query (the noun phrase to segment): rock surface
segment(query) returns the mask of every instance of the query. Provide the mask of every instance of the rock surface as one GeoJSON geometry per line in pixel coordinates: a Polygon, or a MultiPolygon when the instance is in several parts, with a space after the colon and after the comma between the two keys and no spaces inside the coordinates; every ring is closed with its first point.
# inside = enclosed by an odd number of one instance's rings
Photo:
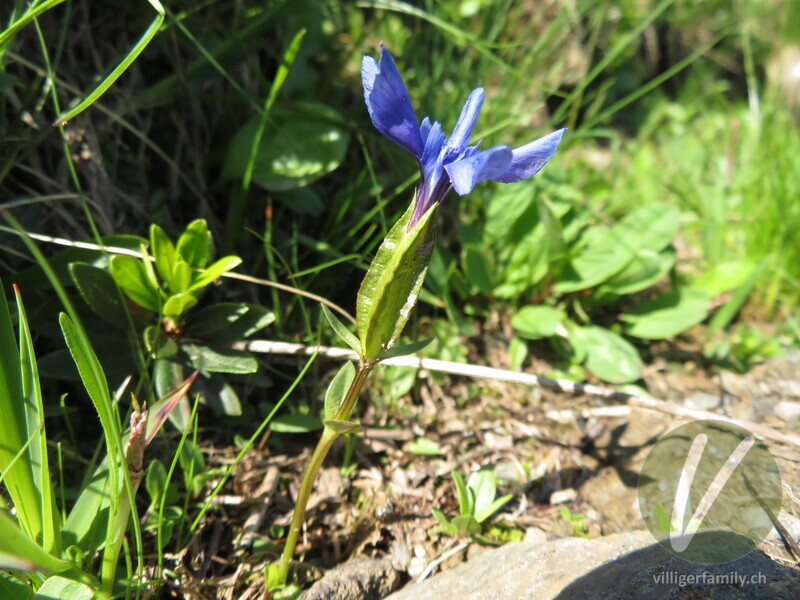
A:
{"type": "Polygon", "coordinates": [[[301,595],[297,600],[380,600],[388,595],[400,585],[400,575],[392,566],[390,561],[364,558],[350,561],[326,573],[324,577],[301,595]]]}
{"type": "Polygon", "coordinates": [[[418,584],[410,584],[386,600],[622,600],[661,600],[676,599],[709,600],[793,600],[800,597],[800,571],[775,563],[759,549],[736,561],[721,565],[697,565],[675,557],[656,544],[649,532],[639,531],[618,534],[596,539],[569,538],[546,542],[515,542],[485,553],[470,561],[418,584]]]}

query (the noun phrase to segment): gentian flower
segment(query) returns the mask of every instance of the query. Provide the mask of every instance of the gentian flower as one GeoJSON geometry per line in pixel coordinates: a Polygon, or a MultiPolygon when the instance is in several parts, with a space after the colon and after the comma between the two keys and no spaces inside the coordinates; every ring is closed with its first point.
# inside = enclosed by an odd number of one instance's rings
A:
{"type": "Polygon", "coordinates": [[[522,181],[537,173],[554,154],[565,130],[561,129],[513,150],[508,145],[499,145],[486,150],[478,150],[478,144],[467,146],[485,96],[483,87],[472,91],[449,138],[443,133],[441,124],[426,117],[419,124],[403,80],[389,52],[381,43],[380,63],[367,54],[362,60],[362,80],[366,104],[373,123],[379,131],[416,156],[420,163],[421,180],[409,229],[422,217],[433,204],[441,202],[452,187],[460,195],[468,194],[476,184],[488,179],[505,183],[522,181]]]}

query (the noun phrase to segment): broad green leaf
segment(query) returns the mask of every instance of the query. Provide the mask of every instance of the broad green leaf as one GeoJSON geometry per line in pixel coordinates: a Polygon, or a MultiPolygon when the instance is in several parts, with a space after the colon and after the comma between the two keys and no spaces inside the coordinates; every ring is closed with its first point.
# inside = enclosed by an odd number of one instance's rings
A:
{"type": "Polygon", "coordinates": [[[261,306],[253,304],[247,304],[248,310],[245,314],[225,327],[217,330],[211,333],[208,338],[208,344],[215,346],[229,346],[252,335],[275,321],[275,317],[274,313],[261,306]]]}
{"type": "Polygon", "coordinates": [[[215,350],[207,346],[186,343],[181,347],[188,356],[193,367],[204,371],[237,374],[246,374],[255,372],[258,367],[257,360],[249,353],[244,351],[228,349],[224,350],[215,350]]]}
{"type": "Polygon", "coordinates": [[[161,227],[152,223],[150,230],[150,251],[154,258],[156,267],[158,273],[173,293],[181,291],[173,280],[173,270],[176,257],[175,247],[161,227]]]}
{"type": "Polygon", "coordinates": [[[395,346],[385,353],[383,358],[387,359],[395,357],[411,355],[415,354],[423,349],[432,343],[434,339],[425,339],[414,342],[408,344],[404,344],[399,346],[395,346]]]}
{"type": "Polygon", "coordinates": [[[509,355],[509,360],[512,370],[521,371],[524,363],[529,353],[527,342],[518,337],[515,337],[510,340],[508,353],[509,355]]]}
{"type": "Polygon", "coordinates": [[[351,421],[337,420],[329,420],[325,419],[323,423],[325,427],[340,435],[355,433],[360,433],[363,429],[360,424],[351,421]]]}
{"type": "Polygon", "coordinates": [[[428,438],[420,437],[414,440],[408,447],[408,452],[418,455],[427,456],[438,456],[442,454],[441,448],[437,442],[428,438]]]}
{"type": "Polygon", "coordinates": [[[322,420],[317,417],[304,414],[298,413],[296,414],[281,415],[273,418],[269,424],[269,429],[279,433],[305,433],[318,430],[322,428],[323,424],[322,420]]]}
{"type": "Polygon", "coordinates": [[[664,339],[677,335],[692,326],[700,322],[707,316],[710,299],[705,292],[690,288],[669,292],[651,300],[624,314],[620,318],[628,323],[625,333],[632,336],[647,339],[664,339]]]}
{"type": "Polygon", "coordinates": [[[601,291],[607,291],[619,295],[631,294],[649,288],[665,276],[675,264],[675,250],[654,251],[645,249],[639,252],[625,268],[601,286],[601,291]]]}
{"type": "Polygon", "coordinates": [[[96,594],[94,590],[84,583],[59,576],[50,576],[37,591],[34,600],[95,600],[96,594]]]}
{"type": "Polygon", "coordinates": [[[242,406],[239,397],[234,389],[228,383],[225,378],[214,373],[209,373],[198,379],[198,385],[201,391],[201,396],[204,404],[221,413],[232,416],[242,415],[242,406]]]}
{"type": "Polygon", "coordinates": [[[487,296],[491,294],[494,287],[492,273],[492,268],[485,254],[479,248],[474,245],[468,245],[463,252],[462,262],[467,280],[476,287],[480,293],[487,296]]]}
{"type": "Polygon", "coordinates": [[[324,315],[328,322],[342,341],[343,341],[358,354],[361,355],[361,344],[357,336],[351,332],[324,304],[320,304],[321,308],[324,315]]]}
{"type": "Polygon", "coordinates": [[[452,519],[451,523],[455,526],[460,533],[467,536],[476,535],[481,532],[481,526],[473,515],[461,515],[452,519]]]}
{"type": "Polygon", "coordinates": [[[5,512],[0,511],[0,568],[6,568],[30,571],[41,570],[49,572],[58,572],[68,570],[72,565],[68,562],[49,554],[27,536],[18,526],[14,519],[5,512]]]}
{"type": "Polygon", "coordinates": [[[122,327],[127,323],[125,309],[120,301],[118,290],[113,278],[106,270],[82,263],[72,263],[69,267],[71,277],[83,299],[96,315],[109,324],[118,327],[122,327]]]}
{"type": "Polygon", "coordinates": [[[145,487],[152,505],[158,505],[167,485],[167,471],[163,463],[157,459],[152,459],[149,466],[147,468],[147,472],[145,478],[145,487]]]}
{"type": "Polygon", "coordinates": [[[547,199],[542,196],[538,196],[537,201],[537,206],[540,220],[545,236],[545,245],[547,249],[548,262],[552,262],[560,260],[565,254],[565,242],[561,222],[555,212],[555,208],[547,199]]]}
{"type": "Polygon", "coordinates": [[[116,282],[131,299],[139,305],[149,310],[156,312],[160,311],[160,293],[151,283],[146,267],[142,261],[129,256],[115,256],[111,258],[110,265],[111,274],[116,282]]]}
{"type": "Polygon", "coordinates": [[[229,326],[245,315],[249,310],[249,306],[244,303],[219,303],[201,309],[193,314],[187,323],[186,328],[187,335],[194,336],[204,336],[216,332],[229,326]]]}
{"type": "Polygon", "coordinates": [[[716,264],[700,275],[691,282],[691,287],[705,291],[710,297],[714,297],[725,292],[738,288],[746,282],[756,268],[756,264],[748,260],[737,260],[716,264]]]}
{"type": "Polygon", "coordinates": [[[594,287],[606,281],[624,268],[630,259],[630,255],[617,247],[609,246],[591,248],[579,254],[570,260],[565,267],[558,282],[554,285],[554,291],[560,295],[594,287]]]}
{"type": "Polygon", "coordinates": [[[489,466],[484,466],[471,475],[467,483],[467,487],[472,493],[474,501],[473,515],[480,524],[491,515],[488,511],[495,499],[496,493],[496,479],[493,469],[489,466]]]}
{"type": "Polygon", "coordinates": [[[213,242],[205,220],[203,219],[198,219],[191,222],[186,228],[179,238],[177,244],[177,252],[192,269],[202,269],[206,267],[210,258],[213,246],[213,242]]]}
{"type": "MultiPolygon", "coordinates": [[[[299,102],[294,105],[297,110],[293,111],[271,108],[271,120],[267,125],[259,142],[253,165],[252,180],[265,189],[272,191],[288,190],[304,186],[334,170],[343,161],[349,140],[348,129],[340,115],[325,105],[309,102],[299,102]]],[[[225,178],[241,178],[244,174],[259,126],[259,120],[257,116],[248,122],[237,133],[229,145],[223,172],[225,178]]]]}
{"type": "Polygon", "coordinates": [[[404,215],[390,230],[379,249],[359,289],[356,308],[357,326],[362,349],[362,360],[371,361],[379,360],[396,342],[409,318],[418,296],[431,256],[433,245],[433,223],[431,219],[436,212],[435,207],[429,209],[412,230],[406,231],[415,205],[412,203],[404,215]]]}
{"type": "Polygon", "coordinates": [[[199,273],[195,273],[194,278],[191,285],[187,291],[195,291],[204,287],[220,277],[225,273],[237,267],[242,262],[241,258],[234,256],[226,256],[216,261],[203,271],[199,273]]]}
{"type": "Polygon", "coordinates": [[[555,334],[556,330],[563,320],[565,316],[563,310],[544,305],[525,306],[511,318],[511,324],[515,331],[522,337],[529,339],[538,339],[550,337],[555,334]]]}
{"type": "Polygon", "coordinates": [[[339,370],[329,385],[326,391],[324,405],[324,414],[326,420],[335,419],[341,405],[355,377],[356,371],[352,363],[347,361],[339,370]]]}
{"type": "Polygon", "coordinates": [[[170,278],[170,291],[174,294],[190,291],[190,285],[195,275],[189,263],[177,254],[172,266],[172,272],[170,278]]]}
{"type": "Polygon", "coordinates": [[[643,250],[660,251],[667,247],[677,235],[680,222],[680,210],[676,205],[664,203],[653,203],[642,207],[627,215],[611,228],[608,240],[609,244],[618,245],[632,255],[643,250]]]}
{"type": "Polygon", "coordinates": [[[639,379],[641,372],[641,361],[637,351],[632,345],[620,336],[604,328],[596,326],[574,327],[570,329],[569,341],[579,352],[586,355],[585,366],[594,376],[611,383],[627,383],[639,379]]]}
{"type": "Polygon", "coordinates": [[[4,571],[0,571],[0,598],[7,600],[32,600],[33,596],[33,591],[30,585],[4,571]]]}
{"type": "Polygon", "coordinates": [[[163,307],[163,314],[166,316],[179,316],[197,304],[198,300],[196,297],[188,293],[181,293],[169,297],[163,307]]]}

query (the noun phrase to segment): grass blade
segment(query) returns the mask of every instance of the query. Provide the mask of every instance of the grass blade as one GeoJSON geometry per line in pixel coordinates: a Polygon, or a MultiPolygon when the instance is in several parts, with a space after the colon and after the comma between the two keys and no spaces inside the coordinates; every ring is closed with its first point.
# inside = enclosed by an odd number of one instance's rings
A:
{"type": "Polygon", "coordinates": [[[157,12],[156,17],[131,50],[116,67],[86,98],[73,108],[61,114],[54,122],[54,126],[64,126],[70,120],[85,110],[101,97],[128,68],[137,58],[158,32],[165,19],[165,10],[158,0],[147,0],[157,12]]]}

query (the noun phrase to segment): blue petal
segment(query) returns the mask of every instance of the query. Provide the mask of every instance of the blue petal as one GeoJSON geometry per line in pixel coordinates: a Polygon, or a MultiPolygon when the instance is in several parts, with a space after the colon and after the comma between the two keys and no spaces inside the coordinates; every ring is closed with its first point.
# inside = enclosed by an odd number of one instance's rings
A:
{"type": "Polygon", "coordinates": [[[458,194],[463,195],[468,194],[476,184],[488,179],[494,179],[507,169],[512,159],[512,150],[507,146],[498,146],[484,151],[477,151],[470,156],[455,161],[444,166],[450,177],[453,187],[458,194]]]}
{"type": "Polygon", "coordinates": [[[425,142],[423,152],[420,158],[420,161],[424,172],[432,168],[434,162],[438,160],[440,153],[445,141],[445,137],[442,131],[440,122],[435,122],[427,128],[427,131],[424,137],[425,142]]]}
{"type": "Polygon", "coordinates": [[[463,149],[468,142],[482,106],[485,95],[483,88],[476,88],[470,95],[462,110],[461,114],[455,127],[448,141],[448,146],[454,148],[463,149]]]}
{"type": "Polygon", "coordinates": [[[419,158],[422,154],[423,146],[417,119],[406,88],[392,57],[381,43],[380,65],[370,56],[364,56],[362,63],[362,79],[365,99],[372,122],[378,130],[399,145],[411,152],[419,158]]]}
{"type": "Polygon", "coordinates": [[[555,153],[563,134],[566,129],[560,129],[532,142],[513,150],[513,158],[507,169],[498,176],[490,178],[496,181],[506,183],[522,181],[537,173],[555,153]]]}

